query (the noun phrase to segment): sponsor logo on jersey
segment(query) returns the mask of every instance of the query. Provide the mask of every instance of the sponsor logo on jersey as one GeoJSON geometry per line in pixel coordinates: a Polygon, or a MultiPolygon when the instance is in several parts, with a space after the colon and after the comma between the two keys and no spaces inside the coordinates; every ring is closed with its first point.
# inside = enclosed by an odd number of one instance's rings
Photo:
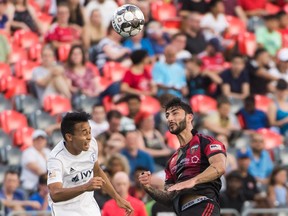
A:
{"type": "Polygon", "coordinates": [[[77,182],[81,180],[83,180],[91,177],[93,171],[92,169],[90,170],[86,170],[76,174],[74,177],[72,177],[71,181],[76,183],[77,182]]]}
{"type": "Polygon", "coordinates": [[[210,147],[210,151],[221,150],[222,150],[222,148],[220,144],[211,144],[210,147]]]}
{"type": "Polygon", "coordinates": [[[192,154],[196,154],[194,153],[198,150],[199,146],[200,145],[195,145],[190,148],[190,153],[192,154]]]}
{"type": "Polygon", "coordinates": [[[196,156],[193,156],[192,158],[191,156],[191,162],[193,163],[197,163],[201,160],[196,156]]]}
{"type": "Polygon", "coordinates": [[[71,167],[70,169],[70,173],[77,171],[75,169],[71,167]]]}

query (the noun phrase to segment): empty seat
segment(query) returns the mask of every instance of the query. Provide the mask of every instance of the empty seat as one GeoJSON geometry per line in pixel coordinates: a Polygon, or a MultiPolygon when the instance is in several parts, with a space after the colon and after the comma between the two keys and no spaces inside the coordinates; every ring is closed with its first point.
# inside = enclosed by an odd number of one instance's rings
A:
{"type": "Polygon", "coordinates": [[[69,44],[62,44],[64,45],[60,45],[58,48],[58,53],[57,51],[58,56],[58,60],[61,62],[65,62],[68,58],[71,47],[71,45],[69,44]]]}
{"type": "Polygon", "coordinates": [[[0,64],[0,79],[4,77],[6,77],[12,75],[11,71],[10,66],[9,64],[1,63],[0,64]]]}
{"type": "Polygon", "coordinates": [[[48,142],[49,142],[51,148],[55,147],[63,138],[62,135],[61,130],[54,130],[49,138],[48,142]]]}
{"type": "Polygon", "coordinates": [[[12,45],[12,48],[10,58],[10,62],[13,64],[18,62],[22,60],[27,60],[28,58],[28,54],[26,50],[24,48],[20,47],[14,45],[13,47],[12,45]]]}
{"type": "Polygon", "coordinates": [[[33,69],[40,65],[39,64],[39,63],[26,60],[22,60],[24,61],[20,61],[15,64],[15,73],[16,77],[17,77],[26,81],[28,81],[32,79],[33,69]]]}
{"type": "Polygon", "coordinates": [[[32,44],[29,49],[28,52],[29,59],[36,62],[40,63],[41,61],[41,54],[43,46],[41,43],[36,43],[38,44],[32,44]]]}
{"type": "Polygon", "coordinates": [[[91,113],[93,105],[99,102],[96,98],[86,96],[82,94],[78,96],[73,100],[73,109],[79,111],[84,111],[88,113],[91,113]]]}
{"type": "Polygon", "coordinates": [[[30,95],[18,95],[14,97],[14,103],[15,109],[19,112],[24,113],[22,114],[28,115],[36,111],[37,110],[41,109],[41,106],[38,100],[32,96],[30,95]]]}
{"type": "Polygon", "coordinates": [[[13,143],[12,144],[12,140],[11,137],[2,130],[0,128],[0,148],[7,147],[11,147],[13,143]]]}
{"type": "Polygon", "coordinates": [[[194,95],[196,96],[192,96],[190,100],[190,104],[194,112],[202,114],[206,114],[217,109],[217,104],[216,100],[208,96],[204,95],[194,95]]]}
{"type": "Polygon", "coordinates": [[[8,76],[1,79],[0,80],[0,92],[2,92],[7,99],[11,98],[16,95],[23,94],[27,94],[27,86],[25,81],[12,76],[8,76]]]}
{"type": "Polygon", "coordinates": [[[108,80],[113,81],[113,82],[122,80],[125,74],[128,69],[120,64],[121,63],[111,61],[106,63],[103,68],[103,73],[104,77],[108,80]]]}
{"type": "Polygon", "coordinates": [[[141,110],[144,111],[154,114],[155,114],[160,111],[161,107],[160,102],[156,99],[150,96],[144,96],[142,97],[141,98],[141,110]]]}
{"type": "Polygon", "coordinates": [[[41,110],[37,110],[37,111],[29,115],[28,119],[29,121],[29,125],[34,128],[36,129],[40,129],[44,130],[49,126],[57,123],[57,122],[56,118],[49,115],[50,114],[41,110]]]}
{"type": "Polygon", "coordinates": [[[12,102],[11,104],[10,100],[7,100],[2,93],[1,95],[0,93],[0,112],[7,110],[11,110],[13,109],[12,102]]]}
{"type": "Polygon", "coordinates": [[[28,125],[27,119],[26,119],[25,115],[13,110],[7,110],[0,113],[0,125],[4,132],[8,133],[12,132],[12,131],[22,127],[27,127],[28,125]]]}
{"type": "Polygon", "coordinates": [[[17,30],[14,34],[14,45],[16,44],[21,47],[24,48],[28,48],[35,44],[39,43],[39,38],[37,34],[31,31],[23,30],[17,30]]]}
{"type": "Polygon", "coordinates": [[[269,105],[272,103],[272,99],[266,96],[262,95],[255,95],[255,105],[256,109],[262,110],[263,112],[267,113],[269,105]]]}
{"type": "Polygon", "coordinates": [[[22,151],[31,146],[33,143],[32,135],[34,131],[34,128],[28,127],[24,127],[16,130],[13,135],[13,142],[14,146],[19,148],[22,151]]]}
{"type": "Polygon", "coordinates": [[[244,33],[239,35],[238,40],[238,47],[241,54],[250,56],[251,57],[253,56],[257,48],[256,36],[253,33],[247,32],[244,33]]]}
{"type": "Polygon", "coordinates": [[[20,166],[21,162],[21,159],[22,153],[20,149],[16,147],[12,147],[12,148],[7,150],[8,165],[9,164],[11,166],[16,166],[14,167],[20,166]]]}
{"type": "Polygon", "coordinates": [[[58,95],[49,95],[45,97],[43,101],[43,107],[45,111],[50,113],[50,115],[55,115],[64,113],[68,112],[72,110],[72,108],[70,100],[62,96],[58,95]]]}
{"type": "Polygon", "coordinates": [[[268,150],[273,149],[277,147],[278,147],[283,144],[283,137],[279,134],[269,129],[264,128],[262,129],[257,130],[257,133],[259,133],[263,136],[265,144],[265,148],[268,150]]]}

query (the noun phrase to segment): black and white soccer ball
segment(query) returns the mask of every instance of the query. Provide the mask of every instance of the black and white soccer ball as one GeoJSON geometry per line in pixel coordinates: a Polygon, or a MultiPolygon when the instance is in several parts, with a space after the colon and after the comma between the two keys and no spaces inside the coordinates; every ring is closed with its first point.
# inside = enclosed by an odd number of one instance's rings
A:
{"type": "Polygon", "coordinates": [[[115,31],[122,36],[127,38],[128,37],[134,36],[136,35],[143,30],[144,24],[145,23],[144,16],[142,12],[137,6],[129,4],[125,4],[118,8],[115,12],[112,19],[112,25],[115,31]]]}

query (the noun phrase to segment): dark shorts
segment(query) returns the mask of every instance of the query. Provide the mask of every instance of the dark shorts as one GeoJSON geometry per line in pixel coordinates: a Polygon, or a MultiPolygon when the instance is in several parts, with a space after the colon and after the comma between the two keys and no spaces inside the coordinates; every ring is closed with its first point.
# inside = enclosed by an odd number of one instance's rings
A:
{"type": "Polygon", "coordinates": [[[179,216],[220,216],[220,208],[218,204],[211,200],[205,200],[188,208],[183,211],[180,212],[179,216]]]}

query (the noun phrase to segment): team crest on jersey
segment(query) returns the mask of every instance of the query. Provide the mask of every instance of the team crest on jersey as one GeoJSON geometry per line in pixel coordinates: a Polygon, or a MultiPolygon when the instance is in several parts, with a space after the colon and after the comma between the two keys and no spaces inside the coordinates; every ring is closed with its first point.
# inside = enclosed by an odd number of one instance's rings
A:
{"type": "Polygon", "coordinates": [[[190,152],[191,154],[195,154],[195,151],[196,153],[199,147],[199,145],[195,145],[190,148],[190,152]]]}
{"type": "Polygon", "coordinates": [[[90,157],[90,158],[93,163],[96,162],[96,154],[94,153],[92,153],[90,157]]]}
{"type": "Polygon", "coordinates": [[[210,147],[210,151],[221,150],[222,150],[222,148],[220,144],[211,144],[210,147]]]}

